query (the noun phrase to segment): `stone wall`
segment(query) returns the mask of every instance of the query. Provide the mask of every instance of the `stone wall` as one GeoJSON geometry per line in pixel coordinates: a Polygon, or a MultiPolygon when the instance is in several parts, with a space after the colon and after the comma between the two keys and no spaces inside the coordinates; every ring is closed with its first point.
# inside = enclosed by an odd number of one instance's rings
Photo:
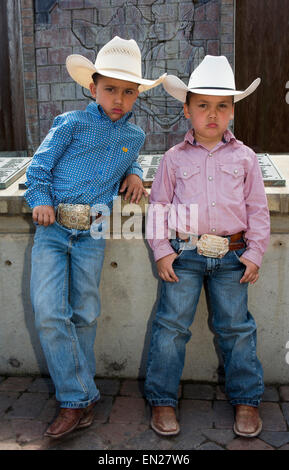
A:
{"type": "MultiPolygon", "coordinates": [[[[65,60],[68,55],[73,53],[82,54],[94,62],[98,50],[115,35],[136,40],[142,52],[143,64],[143,76],[152,79],[165,72],[177,75],[187,83],[191,72],[207,54],[218,55],[225,54],[233,65],[234,17],[234,0],[61,0],[21,0],[23,44],[23,66],[25,93],[27,130],[30,152],[34,151],[48,131],[55,116],[64,112],[75,109],[84,109],[89,102],[89,92],[74,83],[66,71],[65,60]]],[[[143,153],[160,153],[181,140],[188,127],[182,111],[182,104],[170,97],[161,86],[139,96],[135,106],[134,122],[142,127],[147,135],[143,153]]]]}

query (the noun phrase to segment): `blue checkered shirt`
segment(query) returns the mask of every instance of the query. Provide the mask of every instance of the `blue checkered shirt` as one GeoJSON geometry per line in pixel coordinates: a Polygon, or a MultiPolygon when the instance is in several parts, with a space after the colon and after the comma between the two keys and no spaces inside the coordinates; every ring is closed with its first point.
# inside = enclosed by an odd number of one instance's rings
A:
{"type": "Polygon", "coordinates": [[[120,119],[114,122],[106,115],[101,106],[92,101],[84,111],[74,111],[65,113],[56,117],[48,134],[37,150],[26,173],[27,179],[26,184],[28,188],[24,195],[31,208],[40,205],[48,205],[56,207],[60,203],[83,204],[106,204],[111,210],[113,198],[117,197],[121,180],[129,174],[135,174],[142,178],[142,170],[137,160],[140,149],[144,143],[145,133],[137,126],[127,121],[132,116],[131,112],[126,114],[120,119]]]}

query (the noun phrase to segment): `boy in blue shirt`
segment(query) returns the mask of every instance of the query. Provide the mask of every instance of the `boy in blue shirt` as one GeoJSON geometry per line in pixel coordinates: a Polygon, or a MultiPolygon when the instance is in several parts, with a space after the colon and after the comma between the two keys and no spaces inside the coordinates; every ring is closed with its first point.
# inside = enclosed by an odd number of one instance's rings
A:
{"type": "Polygon", "coordinates": [[[162,82],[163,77],[153,81],[143,79],[141,75],[141,55],[135,40],[124,40],[116,36],[99,51],[95,64],[78,54],[67,57],[66,65],[71,77],[80,85],[89,89],[96,101],[89,104],[85,111],[68,112],[57,117],[48,134],[36,152],[27,173],[25,198],[33,210],[32,215],[36,230],[32,252],[31,296],[38,331],[50,374],[56,389],[56,398],[60,404],[60,413],[46,431],[45,436],[56,438],[66,435],[75,429],[89,426],[93,419],[93,406],[100,396],[94,381],[95,369],[94,344],[97,318],[100,313],[99,284],[104,255],[105,242],[104,238],[91,236],[92,207],[99,204],[112,208],[113,199],[126,190],[126,199],[131,198],[131,202],[138,202],[145,191],[142,184],[142,171],[137,161],[139,151],[145,141],[145,134],[140,128],[129,122],[133,105],[141,91],[146,91],[162,82]]]}

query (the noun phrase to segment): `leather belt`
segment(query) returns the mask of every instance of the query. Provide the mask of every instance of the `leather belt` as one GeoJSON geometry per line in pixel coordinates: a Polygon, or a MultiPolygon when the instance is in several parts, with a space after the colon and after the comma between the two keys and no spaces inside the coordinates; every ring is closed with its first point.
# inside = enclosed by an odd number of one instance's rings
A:
{"type": "MultiPolygon", "coordinates": [[[[231,235],[226,236],[223,238],[227,238],[230,237],[229,246],[229,251],[232,251],[244,248],[246,247],[246,245],[244,241],[240,241],[243,237],[243,232],[238,232],[238,233],[231,235]]],[[[186,243],[190,241],[190,237],[184,238],[183,238],[185,234],[181,234],[178,232],[176,232],[176,237],[181,239],[182,241],[186,243]]],[[[202,236],[201,235],[197,237],[199,238],[198,239],[202,236]]]]}

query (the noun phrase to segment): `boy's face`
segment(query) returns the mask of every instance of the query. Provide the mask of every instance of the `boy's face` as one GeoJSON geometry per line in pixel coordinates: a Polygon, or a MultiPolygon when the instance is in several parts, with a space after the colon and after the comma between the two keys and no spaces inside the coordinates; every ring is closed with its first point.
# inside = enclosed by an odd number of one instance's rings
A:
{"type": "Polygon", "coordinates": [[[138,84],[127,81],[101,76],[99,76],[97,80],[97,84],[91,83],[90,86],[91,95],[95,98],[97,103],[101,105],[106,114],[109,116],[112,121],[117,121],[132,109],[133,105],[137,98],[139,93],[138,88],[138,84]]]}
{"type": "Polygon", "coordinates": [[[205,144],[215,144],[219,142],[228,126],[230,119],[232,119],[234,115],[234,106],[232,102],[232,96],[216,96],[191,93],[189,104],[184,103],[184,113],[186,118],[190,119],[195,133],[195,137],[198,142],[205,144]]]}

